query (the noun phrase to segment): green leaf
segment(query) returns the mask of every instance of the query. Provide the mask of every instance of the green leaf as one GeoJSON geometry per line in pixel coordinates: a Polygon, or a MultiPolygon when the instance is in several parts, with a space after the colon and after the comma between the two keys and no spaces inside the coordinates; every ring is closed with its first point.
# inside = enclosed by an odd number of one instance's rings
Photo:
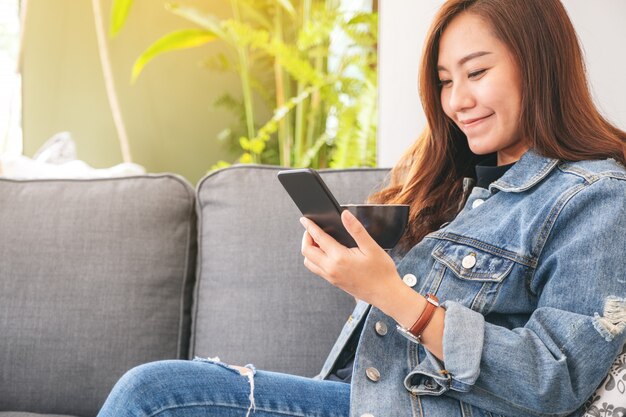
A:
{"type": "Polygon", "coordinates": [[[253,139],[250,143],[250,151],[253,153],[257,154],[261,154],[265,148],[265,141],[261,139],[253,139]]]}
{"type": "Polygon", "coordinates": [[[272,29],[272,23],[261,13],[252,5],[244,1],[239,3],[242,8],[243,13],[252,21],[257,23],[263,28],[267,30],[272,29]]]}
{"type": "Polygon", "coordinates": [[[318,71],[312,66],[308,60],[301,58],[296,48],[277,39],[273,39],[269,44],[264,44],[254,45],[264,49],[269,54],[277,58],[284,70],[288,72],[295,80],[304,84],[319,86],[326,82],[324,73],[318,71]]]}
{"type": "Polygon", "coordinates": [[[312,161],[319,152],[323,145],[327,144],[328,140],[328,136],[324,132],[315,142],[305,153],[302,160],[296,162],[297,165],[303,167],[311,167],[312,161]]]}
{"type": "Polygon", "coordinates": [[[222,53],[216,53],[216,54],[205,59],[201,62],[201,66],[211,71],[221,72],[223,73],[228,72],[232,72],[236,73],[237,69],[237,65],[232,63],[229,58],[229,57],[222,53]]]}
{"type": "Polygon", "coordinates": [[[252,155],[249,153],[244,153],[239,159],[239,163],[245,164],[249,164],[254,162],[252,155]]]}
{"type": "Polygon", "coordinates": [[[216,107],[222,107],[231,111],[235,113],[236,112],[243,111],[243,103],[239,100],[235,98],[231,93],[225,93],[220,96],[213,102],[216,107]]]}
{"type": "Polygon", "coordinates": [[[133,2],[133,0],[113,0],[111,8],[111,16],[109,32],[109,37],[115,37],[119,32],[123,26],[126,20],[133,2]]]}
{"type": "Polygon", "coordinates": [[[209,173],[213,171],[225,168],[231,166],[231,163],[221,160],[220,160],[215,164],[213,165],[207,173],[209,173]]]}
{"type": "Polygon", "coordinates": [[[239,142],[242,149],[247,151],[250,150],[251,146],[250,145],[250,141],[248,138],[244,137],[240,137],[239,142]]]}
{"type": "Polygon", "coordinates": [[[352,25],[355,24],[363,24],[361,23],[367,24],[375,28],[378,22],[378,17],[377,13],[370,13],[358,12],[353,17],[349,19],[348,24],[352,25]]]}
{"type": "Polygon", "coordinates": [[[169,51],[190,48],[200,46],[216,39],[216,35],[212,32],[206,30],[196,29],[186,29],[173,32],[164,36],[155,42],[148,48],[143,53],[135,62],[132,72],[132,82],[134,83],[147,63],[157,56],[161,54],[169,51]]]}
{"type": "Polygon", "coordinates": [[[228,34],[223,30],[220,19],[212,15],[204,13],[194,8],[182,6],[176,3],[165,3],[165,9],[194,23],[211,32],[224,41],[231,42],[232,40],[228,34]]]}
{"type": "Polygon", "coordinates": [[[266,45],[269,41],[269,32],[265,30],[257,30],[250,25],[242,22],[231,19],[223,21],[223,26],[230,35],[230,37],[235,45],[242,47],[250,45],[257,47],[259,45],[266,45]]]}

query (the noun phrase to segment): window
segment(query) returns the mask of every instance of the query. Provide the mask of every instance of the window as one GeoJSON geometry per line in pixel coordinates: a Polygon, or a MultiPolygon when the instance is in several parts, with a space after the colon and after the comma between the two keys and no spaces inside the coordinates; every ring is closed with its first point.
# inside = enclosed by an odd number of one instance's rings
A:
{"type": "Polygon", "coordinates": [[[21,119],[21,79],[18,69],[20,30],[20,7],[19,0],[0,0],[0,154],[21,154],[22,150],[21,119]]]}

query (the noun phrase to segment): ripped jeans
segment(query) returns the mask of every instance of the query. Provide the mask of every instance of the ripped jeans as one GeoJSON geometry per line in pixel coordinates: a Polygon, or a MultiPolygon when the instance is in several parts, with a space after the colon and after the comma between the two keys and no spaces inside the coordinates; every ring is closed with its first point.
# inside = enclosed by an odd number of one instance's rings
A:
{"type": "Polygon", "coordinates": [[[350,385],[346,383],[311,379],[297,376],[256,370],[250,365],[237,369],[215,360],[197,359],[192,361],[171,360],[148,363],[131,369],[117,382],[97,417],[156,417],[205,417],[209,416],[230,417],[310,416],[321,417],[349,417],[350,385]]]}

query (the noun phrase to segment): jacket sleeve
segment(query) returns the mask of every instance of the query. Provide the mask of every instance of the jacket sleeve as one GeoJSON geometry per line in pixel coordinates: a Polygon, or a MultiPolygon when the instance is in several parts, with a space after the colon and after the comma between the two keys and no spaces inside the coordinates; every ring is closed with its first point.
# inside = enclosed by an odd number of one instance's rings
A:
{"type": "Polygon", "coordinates": [[[407,389],[422,387],[435,388],[430,394],[444,394],[492,412],[512,416],[566,416],[580,408],[603,379],[626,340],[626,206],[626,181],[605,177],[564,197],[562,203],[553,214],[555,218],[539,256],[538,263],[530,282],[530,288],[537,296],[537,307],[524,327],[509,329],[486,322],[482,315],[456,302],[448,301],[443,304],[446,309],[443,344],[445,365],[427,351],[427,358],[404,379],[407,389]]]}

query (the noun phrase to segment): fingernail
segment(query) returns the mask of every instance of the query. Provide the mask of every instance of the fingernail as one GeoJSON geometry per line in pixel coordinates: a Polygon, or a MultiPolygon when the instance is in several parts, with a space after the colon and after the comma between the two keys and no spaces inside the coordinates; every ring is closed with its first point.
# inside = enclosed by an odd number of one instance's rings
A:
{"type": "Polygon", "coordinates": [[[300,217],[299,220],[302,225],[306,228],[306,219],[304,217],[300,217]]]}

